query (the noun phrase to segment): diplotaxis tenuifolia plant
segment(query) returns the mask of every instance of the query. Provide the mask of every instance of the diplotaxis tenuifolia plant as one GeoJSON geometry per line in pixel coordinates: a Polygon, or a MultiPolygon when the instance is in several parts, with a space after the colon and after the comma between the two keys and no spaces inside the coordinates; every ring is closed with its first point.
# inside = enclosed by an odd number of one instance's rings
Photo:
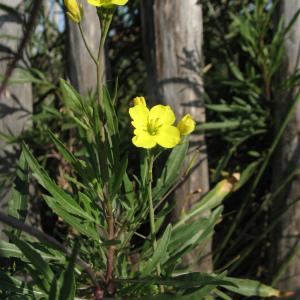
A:
{"type": "Polygon", "coordinates": [[[89,4],[95,6],[101,26],[101,35],[98,54],[93,53],[86,39],[81,23],[84,17],[84,8],[74,0],[65,0],[68,17],[77,24],[89,56],[95,65],[97,86],[96,99],[85,100],[66,80],[60,80],[60,95],[64,105],[63,112],[74,130],[78,144],[76,151],[72,151],[49,129],[48,136],[71,169],[66,178],[67,183],[65,189],[57,184],[27,146],[23,144],[19,165],[18,175],[7,215],[0,213],[0,220],[15,229],[7,232],[10,242],[1,242],[1,246],[10,250],[5,252],[12,262],[9,272],[1,272],[0,292],[9,299],[16,299],[21,293],[28,299],[103,299],[108,296],[117,299],[213,299],[217,297],[230,299],[227,293],[235,293],[246,296],[276,297],[280,295],[279,291],[254,280],[239,279],[226,276],[226,271],[219,273],[209,273],[192,272],[181,264],[182,257],[207,241],[213,234],[215,225],[220,222],[222,213],[222,200],[231,192],[240,187],[239,176],[231,176],[221,181],[174,224],[166,223],[172,204],[166,199],[181,178],[188,174],[192,164],[183,169],[189,145],[189,135],[193,133],[196,125],[192,115],[178,116],[180,120],[176,123],[176,117],[171,107],[158,104],[149,109],[145,97],[136,97],[128,111],[128,118],[132,119],[133,144],[140,152],[140,169],[135,174],[129,173],[128,157],[120,143],[119,123],[115,110],[115,96],[111,97],[103,82],[103,49],[115,9],[126,4],[127,0],[87,0],[89,4]],[[52,237],[25,223],[24,211],[15,207],[26,207],[29,195],[21,192],[20,185],[28,185],[28,169],[44,189],[42,197],[53,212],[72,228],[72,232],[61,243],[52,237]],[[167,156],[162,169],[153,177],[154,164],[163,151],[167,156]],[[140,230],[143,224],[150,224],[150,234],[140,230]],[[133,244],[135,235],[142,241],[139,245],[133,244]],[[203,212],[209,210],[211,214],[203,216],[203,212]]]}

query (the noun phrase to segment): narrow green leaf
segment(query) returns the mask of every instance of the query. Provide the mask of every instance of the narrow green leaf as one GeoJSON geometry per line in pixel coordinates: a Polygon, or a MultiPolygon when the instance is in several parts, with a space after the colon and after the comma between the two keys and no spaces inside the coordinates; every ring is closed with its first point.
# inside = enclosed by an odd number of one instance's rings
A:
{"type": "MultiPolygon", "coordinates": [[[[27,215],[27,208],[29,195],[28,186],[28,165],[25,159],[23,152],[22,152],[18,163],[16,175],[16,179],[15,179],[11,198],[8,204],[8,215],[13,216],[24,223],[27,215]]],[[[20,230],[14,230],[14,235],[20,236],[20,230]]]]}
{"type": "Polygon", "coordinates": [[[174,148],[170,154],[162,172],[161,175],[157,181],[156,185],[153,190],[153,201],[157,201],[171,188],[178,178],[180,174],[189,145],[188,141],[185,138],[182,143],[174,148]]]}
{"type": "Polygon", "coordinates": [[[245,279],[241,279],[230,277],[226,277],[223,279],[229,282],[230,282],[236,286],[232,286],[228,285],[224,286],[223,287],[228,290],[244,296],[251,297],[251,296],[266,297],[278,297],[280,296],[280,292],[278,290],[254,280],[245,279]]]}
{"type": "Polygon", "coordinates": [[[110,181],[110,195],[111,199],[114,199],[115,195],[117,195],[118,194],[121,187],[122,182],[124,177],[126,173],[128,163],[128,159],[126,156],[119,164],[115,171],[113,173],[112,177],[110,181]]]}
{"type": "Polygon", "coordinates": [[[50,138],[55,145],[58,150],[63,156],[65,160],[73,165],[75,165],[78,161],[77,159],[65,146],[54,134],[49,128],[48,131],[47,131],[50,138]]]}
{"type": "Polygon", "coordinates": [[[230,70],[231,70],[233,74],[236,78],[237,79],[241,81],[244,81],[245,80],[243,74],[239,69],[237,65],[232,61],[229,61],[228,66],[229,64],[230,70]]]}
{"type": "Polygon", "coordinates": [[[5,241],[4,240],[0,240],[0,256],[3,257],[9,258],[10,257],[14,257],[21,258],[23,255],[21,250],[13,244],[5,241]]]}
{"type": "Polygon", "coordinates": [[[53,280],[54,274],[48,264],[36,250],[26,242],[20,239],[13,235],[9,235],[10,238],[14,243],[22,252],[23,254],[33,266],[33,269],[29,268],[29,265],[28,268],[31,272],[32,277],[33,275],[38,276],[42,285],[43,286],[39,286],[46,292],[49,291],[52,280],[53,280]],[[40,278],[37,273],[37,272],[41,274],[43,275],[40,278]]]}
{"type": "Polygon", "coordinates": [[[157,244],[157,248],[153,254],[153,256],[149,259],[141,273],[143,275],[141,276],[146,276],[150,274],[160,262],[164,259],[167,254],[167,250],[170,239],[172,228],[171,224],[169,224],[164,233],[162,237],[158,242],[157,244]]]}
{"type": "Polygon", "coordinates": [[[222,299],[227,300],[233,300],[233,298],[232,298],[223,292],[217,289],[216,288],[213,292],[222,299]]]}
{"type": "Polygon", "coordinates": [[[91,222],[96,221],[92,217],[85,212],[83,210],[75,200],[68,194],[56,185],[48,175],[46,171],[40,165],[31,153],[25,144],[23,144],[23,149],[25,157],[30,167],[39,183],[55,198],[55,200],[59,202],[61,206],[71,214],[73,214],[91,222]]]}
{"type": "Polygon", "coordinates": [[[218,112],[232,112],[230,113],[234,112],[234,111],[231,106],[230,106],[226,104],[206,104],[205,107],[210,110],[218,112]]]}
{"type": "Polygon", "coordinates": [[[132,207],[136,200],[137,202],[135,195],[133,185],[128,176],[126,172],[125,173],[123,179],[124,188],[125,192],[125,196],[127,200],[128,200],[132,207]]]}
{"type": "Polygon", "coordinates": [[[144,299],[151,300],[180,300],[181,298],[181,296],[179,296],[168,294],[157,294],[159,295],[151,296],[150,295],[146,297],[144,296],[141,298],[136,298],[133,300],[146,300],[144,299]]]}
{"type": "Polygon", "coordinates": [[[72,252],[68,265],[67,269],[64,273],[63,278],[63,283],[60,292],[59,300],[73,300],[75,296],[76,288],[74,273],[74,268],[76,260],[76,258],[79,252],[80,246],[78,242],[74,245],[72,252]]]}
{"type": "Polygon", "coordinates": [[[209,294],[217,285],[218,284],[208,284],[210,285],[206,285],[195,291],[191,293],[185,295],[181,297],[181,300],[194,300],[205,299],[209,294]]]}
{"type": "Polygon", "coordinates": [[[233,129],[239,127],[241,123],[240,121],[232,120],[227,120],[223,122],[208,122],[197,126],[196,130],[205,131],[212,130],[229,129],[233,129]]]}
{"type": "Polygon", "coordinates": [[[163,285],[176,287],[181,288],[193,288],[208,285],[228,286],[235,287],[236,285],[230,281],[224,279],[222,274],[217,276],[215,275],[210,275],[206,273],[201,273],[195,272],[197,273],[190,273],[177,276],[173,277],[163,278],[165,277],[149,277],[145,278],[127,279],[120,279],[115,281],[118,281],[130,283],[144,284],[159,285],[163,285]]]}
{"type": "Polygon", "coordinates": [[[16,276],[11,276],[0,271],[0,290],[2,291],[6,291],[12,297],[8,299],[18,299],[15,297],[19,296],[26,297],[31,297],[28,299],[45,299],[46,296],[43,291],[38,288],[37,287],[16,278],[16,276]]]}
{"type": "Polygon", "coordinates": [[[95,224],[92,223],[74,215],[70,214],[70,213],[67,207],[65,207],[58,202],[55,198],[46,195],[42,195],[45,200],[47,204],[53,211],[54,212],[62,218],[69,224],[74,227],[77,231],[85,235],[90,237],[96,241],[99,242],[99,235],[96,228],[95,224]]]}
{"type": "Polygon", "coordinates": [[[200,215],[205,211],[211,210],[221,204],[225,197],[233,190],[235,185],[237,184],[237,180],[233,177],[231,178],[222,180],[201,199],[201,201],[197,202],[187,214],[183,216],[182,217],[174,226],[174,228],[175,228],[181,225],[191,219],[197,215],[200,215]]]}
{"type": "MultiPolygon", "coordinates": [[[[0,257],[4,257],[8,258],[11,257],[15,257],[20,259],[23,261],[28,261],[19,248],[13,244],[2,240],[0,242],[0,257]]],[[[64,262],[65,259],[64,256],[56,251],[46,251],[46,250],[39,247],[35,244],[31,244],[30,243],[31,247],[35,248],[45,261],[53,261],[64,262]]]]}
{"type": "Polygon", "coordinates": [[[103,92],[104,96],[104,100],[105,114],[109,131],[112,136],[120,134],[119,133],[118,124],[118,120],[113,104],[108,91],[105,87],[103,92]]]}
{"type": "Polygon", "coordinates": [[[66,106],[71,109],[74,110],[81,111],[82,109],[81,97],[79,93],[73,88],[71,84],[70,84],[66,81],[64,79],[60,79],[60,88],[62,92],[62,99],[66,106]]]}

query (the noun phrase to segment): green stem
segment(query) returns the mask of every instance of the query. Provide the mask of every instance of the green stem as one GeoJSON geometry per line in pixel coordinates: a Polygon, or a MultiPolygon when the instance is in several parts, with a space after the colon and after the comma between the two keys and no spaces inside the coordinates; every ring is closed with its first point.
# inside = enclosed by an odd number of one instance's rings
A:
{"type": "Polygon", "coordinates": [[[88,44],[83,31],[81,23],[78,23],[78,25],[83,41],[86,48],[91,58],[96,65],[98,65],[98,63],[93,53],[92,52],[92,51],[88,44]]]}
{"type": "Polygon", "coordinates": [[[153,250],[156,250],[156,246],[157,246],[155,235],[156,233],[155,224],[154,211],[152,195],[152,177],[153,161],[153,157],[149,152],[148,161],[148,181],[147,192],[148,196],[149,212],[150,222],[151,232],[153,243],[153,250]]]}
{"type": "Polygon", "coordinates": [[[103,82],[104,66],[103,68],[104,62],[104,55],[103,57],[105,43],[109,29],[112,19],[113,14],[113,10],[105,9],[99,9],[98,11],[98,15],[100,23],[101,29],[101,34],[98,52],[97,61],[97,82],[98,100],[100,108],[100,114],[103,115],[104,108],[103,97],[103,82]]]}
{"type": "MultiPolygon", "coordinates": [[[[151,232],[151,236],[152,242],[153,252],[155,252],[157,248],[157,243],[155,235],[156,235],[155,221],[154,210],[152,195],[152,184],[153,178],[152,174],[153,168],[154,158],[152,154],[148,150],[148,180],[147,191],[148,197],[149,211],[149,215],[151,232]]],[[[161,271],[160,264],[158,264],[156,268],[156,272],[157,276],[161,276],[161,271]]],[[[161,293],[162,292],[164,292],[163,287],[164,286],[160,286],[161,293]]]]}

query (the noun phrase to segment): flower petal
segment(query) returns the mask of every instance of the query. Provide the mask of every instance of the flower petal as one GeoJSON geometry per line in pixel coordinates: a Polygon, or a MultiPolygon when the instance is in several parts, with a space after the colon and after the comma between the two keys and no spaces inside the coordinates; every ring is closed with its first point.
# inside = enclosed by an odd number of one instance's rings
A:
{"type": "Polygon", "coordinates": [[[133,100],[135,106],[138,105],[142,105],[147,106],[145,98],[142,96],[138,97],[135,97],[133,100]]]}
{"type": "Polygon", "coordinates": [[[132,141],[135,146],[138,147],[149,149],[155,147],[156,145],[155,137],[150,135],[148,132],[144,131],[142,131],[137,135],[132,138],[132,141]]]}
{"type": "Polygon", "coordinates": [[[160,129],[155,137],[156,138],[156,142],[161,146],[165,148],[172,148],[176,146],[180,141],[180,131],[174,126],[165,126],[160,129]]]}
{"type": "Polygon", "coordinates": [[[135,128],[147,127],[148,118],[149,114],[149,110],[146,106],[142,105],[137,105],[129,109],[129,114],[133,121],[132,124],[135,128]]]}
{"type": "Polygon", "coordinates": [[[190,114],[186,114],[180,121],[177,126],[182,136],[183,135],[187,135],[194,131],[195,129],[196,123],[195,121],[190,114]]]}
{"type": "Polygon", "coordinates": [[[175,121],[176,118],[174,113],[170,107],[171,106],[157,105],[153,107],[152,107],[149,114],[149,121],[152,122],[157,122],[156,124],[160,126],[167,126],[172,125],[175,121]]]}
{"type": "Polygon", "coordinates": [[[124,5],[129,1],[127,0],[112,0],[111,3],[117,5],[124,5]]]}
{"type": "Polygon", "coordinates": [[[124,5],[129,1],[127,0],[87,0],[88,3],[94,6],[101,7],[99,6],[103,6],[120,5],[124,5]]]}

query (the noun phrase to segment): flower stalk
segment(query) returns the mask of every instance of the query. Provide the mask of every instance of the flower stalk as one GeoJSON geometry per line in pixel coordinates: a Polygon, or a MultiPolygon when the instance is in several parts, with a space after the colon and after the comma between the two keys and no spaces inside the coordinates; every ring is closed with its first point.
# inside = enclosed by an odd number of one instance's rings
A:
{"type": "Polygon", "coordinates": [[[83,41],[86,48],[91,58],[97,67],[98,63],[97,60],[94,55],[90,47],[91,46],[89,46],[84,33],[83,30],[81,23],[78,23],[79,30],[83,41]]]}
{"type": "Polygon", "coordinates": [[[104,51],[105,43],[113,15],[115,9],[113,8],[101,8],[101,7],[97,9],[97,12],[101,28],[101,34],[98,52],[97,59],[97,82],[98,100],[100,108],[100,117],[103,116],[104,109],[103,96],[103,88],[104,66],[104,51]]]}
{"type": "MultiPolygon", "coordinates": [[[[150,150],[148,150],[148,164],[147,193],[148,197],[149,213],[149,217],[151,234],[151,238],[152,242],[153,252],[155,252],[157,248],[157,243],[155,235],[156,235],[155,220],[154,209],[152,195],[152,191],[153,171],[154,157],[150,150]]],[[[156,272],[157,276],[161,276],[161,268],[159,263],[156,268],[156,272]]],[[[163,286],[160,286],[160,289],[162,293],[163,291],[163,286]]]]}

